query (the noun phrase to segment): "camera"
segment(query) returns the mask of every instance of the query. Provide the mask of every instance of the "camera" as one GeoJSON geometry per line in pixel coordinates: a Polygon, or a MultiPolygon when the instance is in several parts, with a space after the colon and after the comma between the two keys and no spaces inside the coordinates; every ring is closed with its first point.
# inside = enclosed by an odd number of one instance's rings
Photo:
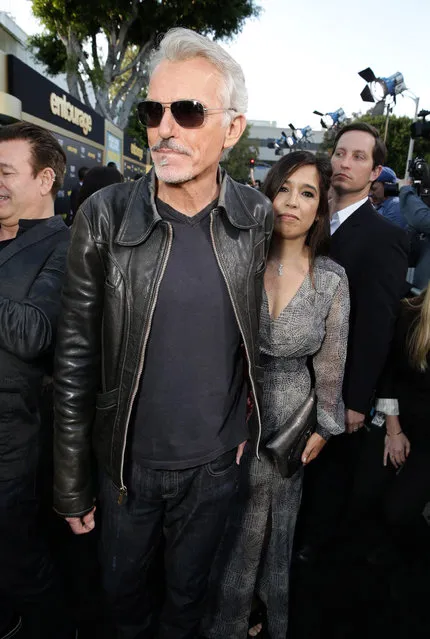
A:
{"type": "Polygon", "coordinates": [[[399,185],[398,183],[394,183],[384,182],[384,196],[385,198],[390,197],[394,197],[399,196],[399,185]]]}
{"type": "Polygon", "coordinates": [[[418,119],[411,125],[411,137],[414,139],[419,138],[430,139],[430,122],[425,119],[430,115],[430,111],[426,110],[421,110],[417,115],[418,119]]]}
{"type": "MultiPolygon", "coordinates": [[[[409,162],[408,169],[409,175],[413,182],[413,185],[418,195],[428,207],[430,204],[430,166],[422,157],[416,157],[409,162]]],[[[411,137],[414,139],[419,138],[430,139],[430,121],[425,119],[430,115],[430,111],[426,110],[422,110],[417,114],[418,120],[411,125],[411,137]]]]}
{"type": "Polygon", "coordinates": [[[430,165],[422,158],[418,157],[411,160],[408,167],[409,175],[413,182],[413,185],[418,195],[428,207],[430,204],[430,165]]]}

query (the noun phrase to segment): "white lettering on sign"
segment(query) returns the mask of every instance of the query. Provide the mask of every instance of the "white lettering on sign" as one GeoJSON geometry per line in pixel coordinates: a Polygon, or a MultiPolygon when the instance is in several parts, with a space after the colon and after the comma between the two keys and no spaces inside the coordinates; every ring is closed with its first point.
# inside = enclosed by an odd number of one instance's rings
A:
{"type": "Polygon", "coordinates": [[[51,112],[61,118],[78,126],[83,132],[86,136],[92,129],[92,118],[91,116],[69,102],[64,94],[63,94],[62,98],[53,92],[50,95],[50,104],[51,112]]]}
{"type": "Polygon", "coordinates": [[[143,149],[142,149],[135,144],[133,142],[130,146],[130,150],[131,154],[135,156],[141,161],[142,161],[143,157],[143,149]]]}

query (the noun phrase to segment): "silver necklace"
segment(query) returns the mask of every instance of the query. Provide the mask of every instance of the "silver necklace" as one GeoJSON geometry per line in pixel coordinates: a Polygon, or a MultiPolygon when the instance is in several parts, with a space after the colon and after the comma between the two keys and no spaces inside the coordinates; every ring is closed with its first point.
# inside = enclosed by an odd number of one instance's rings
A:
{"type": "Polygon", "coordinates": [[[283,264],[279,262],[278,264],[277,271],[279,277],[283,275],[283,268],[284,268],[283,264]]]}

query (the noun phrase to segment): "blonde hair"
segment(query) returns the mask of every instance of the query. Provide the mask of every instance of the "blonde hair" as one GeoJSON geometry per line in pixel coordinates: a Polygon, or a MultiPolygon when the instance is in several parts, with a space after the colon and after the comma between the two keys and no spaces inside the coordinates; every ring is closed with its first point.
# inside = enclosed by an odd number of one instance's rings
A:
{"type": "Polygon", "coordinates": [[[406,304],[418,312],[417,316],[410,329],[408,340],[408,349],[410,362],[415,369],[421,372],[425,372],[428,367],[428,355],[430,351],[430,286],[428,286],[419,296],[410,300],[405,300],[406,304]]]}

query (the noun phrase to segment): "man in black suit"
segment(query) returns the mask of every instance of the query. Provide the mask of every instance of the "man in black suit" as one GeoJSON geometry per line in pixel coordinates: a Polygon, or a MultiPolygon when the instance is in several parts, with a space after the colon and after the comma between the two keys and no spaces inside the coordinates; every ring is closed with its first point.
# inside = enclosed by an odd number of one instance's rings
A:
{"type": "Polygon", "coordinates": [[[41,501],[50,497],[41,491],[41,473],[50,462],[52,445],[49,431],[53,425],[43,420],[43,408],[48,403],[56,322],[60,307],[60,296],[70,232],[60,216],[54,216],[54,198],[62,184],[66,165],[66,156],[54,136],[40,127],[28,123],[21,122],[0,128],[0,639],[20,633],[21,613],[28,619],[35,637],[63,639],[68,631],[53,565],[39,522],[41,501]]]}
{"type": "Polygon", "coordinates": [[[345,126],[336,135],[332,157],[331,244],[331,257],[345,268],[350,286],[351,306],[349,339],[344,381],[345,423],[345,434],[332,438],[317,460],[307,469],[299,545],[298,559],[309,560],[315,557],[317,549],[329,540],[338,527],[341,517],[346,515],[355,467],[366,432],[363,428],[366,416],[371,409],[376,387],[388,353],[400,300],[406,289],[406,274],[408,266],[408,240],[405,232],[378,214],[368,199],[371,184],[379,175],[385,162],[386,148],[376,129],[368,124],[360,122],[345,126]]]}

